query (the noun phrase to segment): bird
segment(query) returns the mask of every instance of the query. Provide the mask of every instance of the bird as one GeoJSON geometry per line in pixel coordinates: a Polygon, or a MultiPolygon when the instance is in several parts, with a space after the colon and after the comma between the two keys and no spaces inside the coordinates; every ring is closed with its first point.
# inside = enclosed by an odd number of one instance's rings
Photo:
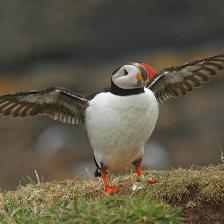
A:
{"type": "MultiPolygon", "coordinates": [[[[68,89],[61,87],[52,87],[41,90],[34,90],[9,94],[0,96],[0,116],[17,117],[21,118],[42,115],[46,115],[53,119],[64,123],[76,125],[83,124],[86,130],[87,137],[93,150],[94,158],[97,169],[94,174],[97,178],[101,176],[105,194],[109,194],[117,191],[120,187],[109,183],[108,178],[108,171],[116,171],[124,168],[131,164],[134,166],[138,177],[143,177],[141,163],[144,152],[144,145],[150,137],[156,125],[160,109],[162,104],[170,99],[186,95],[206,83],[214,76],[224,73],[224,54],[220,54],[212,57],[196,60],[177,66],[167,67],[157,72],[149,64],[132,62],[120,66],[112,73],[110,86],[85,97],[68,89]]],[[[151,177],[146,183],[157,183],[151,177]]]]}

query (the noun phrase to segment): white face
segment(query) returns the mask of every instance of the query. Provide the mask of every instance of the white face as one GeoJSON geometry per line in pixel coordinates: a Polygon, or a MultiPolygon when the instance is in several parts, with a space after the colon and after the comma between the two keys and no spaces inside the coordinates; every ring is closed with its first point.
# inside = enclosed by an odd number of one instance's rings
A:
{"type": "Polygon", "coordinates": [[[140,88],[144,87],[145,84],[140,70],[135,66],[133,65],[124,65],[117,71],[112,75],[112,82],[117,86],[123,89],[131,89],[140,88]]]}

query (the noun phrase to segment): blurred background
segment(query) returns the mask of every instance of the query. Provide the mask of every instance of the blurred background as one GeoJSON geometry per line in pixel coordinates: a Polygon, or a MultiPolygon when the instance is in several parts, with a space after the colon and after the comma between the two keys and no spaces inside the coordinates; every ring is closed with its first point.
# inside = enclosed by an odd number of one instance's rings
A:
{"type": "MultiPolygon", "coordinates": [[[[157,70],[165,66],[177,65],[191,60],[219,54],[224,52],[224,1],[194,0],[183,1],[175,0],[166,1],[158,0],[122,0],[62,0],[15,0],[15,1],[0,1],[0,94],[32,89],[40,89],[51,86],[64,86],[81,94],[86,95],[110,84],[110,75],[117,67],[129,61],[133,61],[149,63],[157,70]]],[[[82,178],[93,178],[94,167],[93,156],[82,125],[77,127],[61,124],[44,117],[40,117],[33,119],[18,119],[0,118],[0,190],[13,189],[21,183],[26,183],[27,175],[35,178],[35,169],[44,180],[61,180],[78,176],[82,178]]],[[[223,101],[224,91],[224,77],[218,77],[203,88],[187,96],[177,100],[172,100],[161,106],[159,118],[156,129],[145,149],[144,168],[165,169],[180,167],[189,167],[193,164],[197,165],[216,164],[220,161],[220,147],[224,147],[224,105],[223,101]]]]}

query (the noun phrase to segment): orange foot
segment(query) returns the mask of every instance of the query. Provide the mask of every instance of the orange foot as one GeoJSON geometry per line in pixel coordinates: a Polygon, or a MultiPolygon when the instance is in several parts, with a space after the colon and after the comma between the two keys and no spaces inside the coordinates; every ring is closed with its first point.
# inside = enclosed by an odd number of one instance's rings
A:
{"type": "Polygon", "coordinates": [[[150,179],[148,180],[147,181],[148,184],[153,184],[158,183],[158,181],[153,179],[150,179]]]}
{"type": "Polygon", "coordinates": [[[119,188],[119,186],[111,185],[106,185],[104,188],[104,192],[108,194],[109,194],[118,190],[119,188]]]}

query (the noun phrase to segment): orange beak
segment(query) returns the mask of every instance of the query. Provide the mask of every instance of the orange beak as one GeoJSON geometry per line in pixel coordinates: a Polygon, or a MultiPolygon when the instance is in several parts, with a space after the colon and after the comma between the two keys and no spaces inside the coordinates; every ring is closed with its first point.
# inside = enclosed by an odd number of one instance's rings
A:
{"type": "Polygon", "coordinates": [[[140,72],[136,74],[136,79],[139,81],[143,79],[142,74],[140,72]]]}

